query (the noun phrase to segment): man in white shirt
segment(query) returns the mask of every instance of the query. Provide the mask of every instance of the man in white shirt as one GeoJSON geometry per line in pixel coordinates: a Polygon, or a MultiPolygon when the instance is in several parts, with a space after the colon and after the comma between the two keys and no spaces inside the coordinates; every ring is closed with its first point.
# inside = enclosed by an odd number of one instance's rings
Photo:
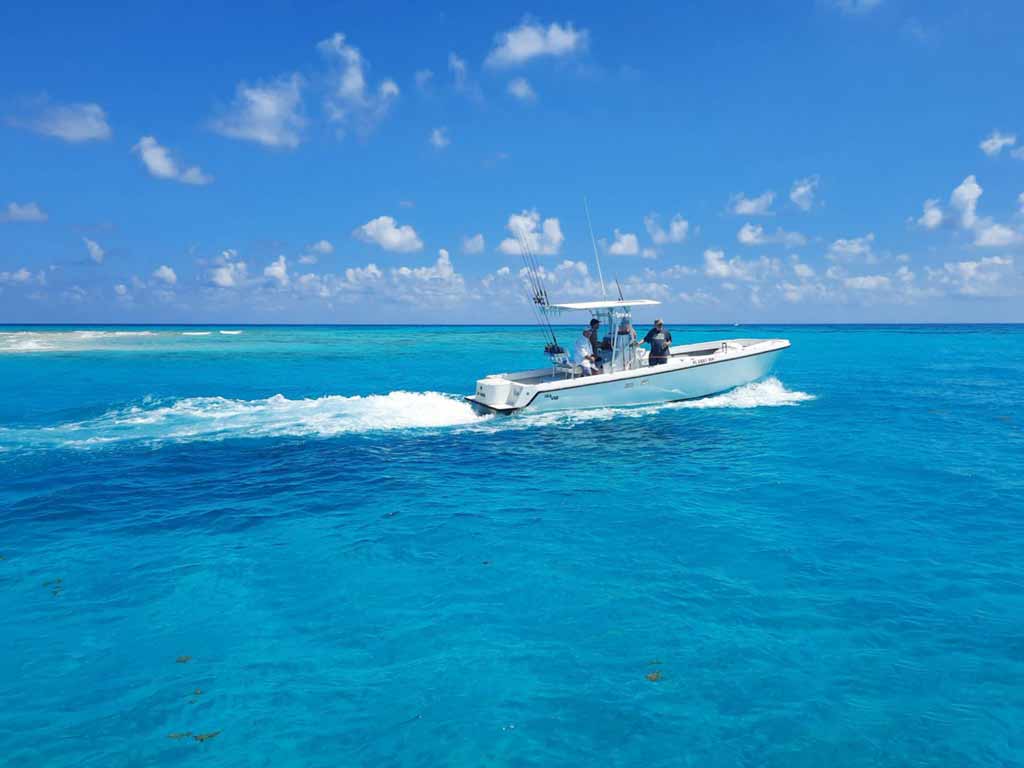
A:
{"type": "Polygon", "coordinates": [[[591,338],[592,332],[588,329],[584,329],[581,335],[577,340],[574,350],[574,358],[576,363],[581,366],[585,375],[593,375],[599,372],[599,365],[595,356],[591,338]]]}

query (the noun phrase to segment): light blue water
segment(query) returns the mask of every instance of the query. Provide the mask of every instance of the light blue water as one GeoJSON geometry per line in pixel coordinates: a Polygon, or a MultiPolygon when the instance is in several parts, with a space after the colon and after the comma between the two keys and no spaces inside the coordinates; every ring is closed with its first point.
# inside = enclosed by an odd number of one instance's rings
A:
{"type": "Polygon", "coordinates": [[[148,335],[0,327],[0,763],[48,766],[525,766],[529,765],[712,766],[1022,765],[1024,746],[1024,327],[845,327],[672,328],[677,342],[742,335],[791,338],[773,378],[706,401],[646,409],[505,418],[479,418],[458,400],[484,372],[535,366],[540,335],[530,328],[334,328],[148,329],[148,335]],[[168,736],[219,732],[211,741],[168,736]]]}

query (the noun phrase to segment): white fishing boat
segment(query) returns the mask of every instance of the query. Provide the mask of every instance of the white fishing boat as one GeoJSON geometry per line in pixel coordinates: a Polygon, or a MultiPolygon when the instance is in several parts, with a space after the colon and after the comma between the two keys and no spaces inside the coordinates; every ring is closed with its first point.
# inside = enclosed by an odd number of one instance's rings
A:
{"type": "MultiPolygon", "coordinates": [[[[535,314],[548,339],[544,350],[550,362],[547,366],[525,371],[491,374],[476,382],[476,391],[465,399],[480,411],[508,414],[525,410],[532,412],[609,407],[640,406],[707,397],[759,379],[770,371],[782,351],[791,345],[787,339],[734,338],[671,346],[652,364],[650,352],[642,346],[632,325],[632,308],[658,305],[658,301],[648,299],[630,300],[620,299],[572,303],[549,303],[542,273],[525,237],[519,237],[535,314]],[[556,339],[559,331],[551,320],[566,312],[588,313],[600,323],[592,355],[599,369],[572,357],[556,339]]],[[[603,291],[605,286],[595,246],[595,255],[603,291]]]]}

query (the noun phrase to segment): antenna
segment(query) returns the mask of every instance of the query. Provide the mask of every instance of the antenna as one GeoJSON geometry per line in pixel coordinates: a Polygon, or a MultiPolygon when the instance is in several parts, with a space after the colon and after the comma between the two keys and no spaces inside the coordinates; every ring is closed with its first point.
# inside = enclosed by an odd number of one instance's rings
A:
{"type": "Polygon", "coordinates": [[[615,283],[617,288],[619,299],[620,301],[624,301],[623,293],[622,292],[621,287],[617,278],[615,278],[615,283]]]}
{"type": "Polygon", "coordinates": [[[593,231],[589,209],[586,197],[584,196],[583,200],[591,239],[597,268],[601,285],[603,298],[607,298],[607,292],[606,290],[597,247],[593,231]]]}

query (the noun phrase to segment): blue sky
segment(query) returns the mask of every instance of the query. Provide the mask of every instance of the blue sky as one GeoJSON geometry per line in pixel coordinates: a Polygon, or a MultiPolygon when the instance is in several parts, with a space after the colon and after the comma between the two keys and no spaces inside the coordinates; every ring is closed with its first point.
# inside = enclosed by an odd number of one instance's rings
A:
{"type": "Polygon", "coordinates": [[[676,322],[1024,321],[1024,105],[1021,98],[1021,3],[910,2],[898,0],[797,0],[776,3],[598,4],[436,6],[372,3],[268,4],[234,11],[156,3],[109,8],[18,3],[5,5],[0,50],[0,322],[530,322],[511,229],[523,228],[541,256],[552,298],[579,300],[599,295],[582,198],[588,196],[605,272],[633,297],[663,300],[659,313],[676,322]]]}

